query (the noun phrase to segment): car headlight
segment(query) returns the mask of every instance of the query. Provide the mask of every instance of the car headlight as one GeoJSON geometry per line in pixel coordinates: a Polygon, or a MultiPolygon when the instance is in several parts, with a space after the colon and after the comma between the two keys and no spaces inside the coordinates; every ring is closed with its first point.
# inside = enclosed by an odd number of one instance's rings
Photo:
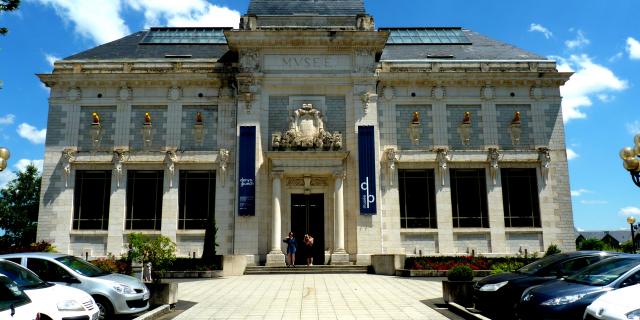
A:
{"type": "Polygon", "coordinates": [[[550,306],[555,306],[569,304],[577,301],[583,298],[587,294],[578,294],[576,295],[572,295],[559,297],[548,300],[543,302],[541,305],[550,306]]]}
{"type": "Polygon", "coordinates": [[[119,284],[115,284],[113,287],[116,291],[117,292],[121,294],[135,294],[135,291],[130,287],[124,284],[118,283],[119,284]]]}
{"type": "Polygon", "coordinates": [[[82,311],[86,310],[84,308],[78,301],[74,300],[62,300],[57,302],[57,307],[59,311],[82,311]]]}
{"type": "Polygon", "coordinates": [[[640,320],[640,309],[638,309],[626,314],[626,318],[632,320],[640,320]]]}
{"type": "Polygon", "coordinates": [[[505,282],[501,282],[492,284],[487,284],[482,286],[479,290],[485,292],[494,292],[498,290],[508,284],[508,281],[503,281],[505,282]]]}

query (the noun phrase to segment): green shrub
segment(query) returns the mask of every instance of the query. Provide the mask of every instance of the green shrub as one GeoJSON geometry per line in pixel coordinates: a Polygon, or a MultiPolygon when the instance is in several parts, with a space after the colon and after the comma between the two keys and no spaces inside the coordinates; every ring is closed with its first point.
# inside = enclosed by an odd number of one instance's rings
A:
{"type": "Polygon", "coordinates": [[[554,254],[561,253],[561,251],[558,247],[558,246],[554,244],[550,244],[552,245],[549,245],[546,251],[544,257],[549,256],[554,254]]]}
{"type": "Polygon", "coordinates": [[[176,250],[176,245],[167,237],[160,235],[153,238],[147,235],[140,233],[131,233],[129,236],[129,251],[126,258],[129,261],[136,261],[142,263],[151,262],[154,270],[165,271],[169,269],[167,269],[176,258],[175,252],[176,250]]]}
{"type": "Polygon", "coordinates": [[[449,281],[469,281],[473,280],[473,269],[467,265],[460,265],[450,269],[447,273],[447,277],[449,281]]]}
{"type": "Polygon", "coordinates": [[[608,246],[603,241],[595,238],[590,238],[584,240],[580,242],[578,246],[578,250],[604,250],[608,246]]]}
{"type": "Polygon", "coordinates": [[[507,272],[512,272],[526,265],[522,262],[514,259],[509,261],[494,263],[491,267],[492,274],[495,274],[507,272]]]}

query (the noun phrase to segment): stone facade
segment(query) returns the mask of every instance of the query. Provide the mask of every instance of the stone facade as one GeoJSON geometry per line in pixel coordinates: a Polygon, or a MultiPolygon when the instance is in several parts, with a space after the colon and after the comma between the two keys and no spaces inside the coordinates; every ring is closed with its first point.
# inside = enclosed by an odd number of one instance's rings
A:
{"type": "MultiPolygon", "coordinates": [[[[51,90],[38,236],[38,240],[51,240],[59,251],[95,257],[126,252],[128,233],[136,231],[165,235],[177,243],[179,256],[201,255],[205,230],[182,230],[178,228],[179,172],[185,170],[216,170],[215,210],[219,254],[246,255],[249,264],[284,264],[283,239],[292,227],[292,194],[324,194],[323,222],[325,262],[369,264],[371,254],[445,255],[454,254],[513,255],[524,251],[539,252],[554,243],[567,252],[575,247],[560,92],[559,88],[571,74],[557,72],[555,62],[536,58],[505,60],[480,58],[476,60],[384,59],[389,33],[355,24],[352,30],[342,25],[329,33],[331,19],[312,19],[313,27],[275,28],[286,21],[271,16],[255,23],[254,16],[243,17],[243,29],[224,31],[227,50],[237,54],[237,60],[226,60],[219,57],[184,59],[169,56],[102,59],[96,60],[72,57],[56,62],[53,73],[39,76],[51,90]],[[126,230],[124,224],[127,202],[127,170],[164,170],[161,230],[126,230]],[[108,230],[73,230],[75,174],[76,170],[112,170],[108,230]],[[541,227],[505,228],[500,168],[536,168],[541,227]],[[400,195],[397,172],[403,169],[434,169],[437,229],[402,228],[400,222],[400,195]],[[489,228],[453,228],[450,169],[485,168],[489,228]],[[272,134],[289,130],[291,113],[307,105],[321,113],[324,131],[341,133],[342,148],[282,148],[274,150],[272,134]],[[255,216],[238,216],[238,134],[241,126],[256,126],[255,216]],[[374,127],[377,215],[360,215],[358,130],[361,125],[374,127]],[[100,142],[92,141],[91,112],[101,114],[100,142]],[[511,122],[516,112],[520,114],[519,144],[513,143],[511,122]],[[462,124],[469,111],[468,139],[465,143],[462,124]],[[150,113],[152,129],[145,134],[145,114],[150,113]],[[410,131],[413,121],[418,131],[410,131]]],[[[296,24],[305,23],[297,17],[296,24]]]]}

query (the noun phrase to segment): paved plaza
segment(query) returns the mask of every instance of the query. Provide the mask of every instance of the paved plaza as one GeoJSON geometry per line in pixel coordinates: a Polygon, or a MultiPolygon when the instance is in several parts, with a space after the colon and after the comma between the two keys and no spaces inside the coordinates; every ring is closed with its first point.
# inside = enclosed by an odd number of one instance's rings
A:
{"type": "Polygon", "coordinates": [[[442,297],[441,278],[418,279],[362,274],[295,274],[293,275],[251,275],[210,280],[183,282],[179,284],[179,300],[197,303],[174,319],[448,319],[420,301],[442,297]]]}

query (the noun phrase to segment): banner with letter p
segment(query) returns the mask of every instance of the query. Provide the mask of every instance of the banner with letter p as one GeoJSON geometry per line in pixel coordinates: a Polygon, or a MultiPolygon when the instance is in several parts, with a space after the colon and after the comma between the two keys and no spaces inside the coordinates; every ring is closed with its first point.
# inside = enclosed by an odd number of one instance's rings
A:
{"type": "Polygon", "coordinates": [[[376,215],[376,182],[375,159],[375,151],[374,130],[374,126],[358,126],[358,147],[359,169],[360,213],[363,215],[376,215]]]}
{"type": "Polygon", "coordinates": [[[255,216],[255,177],[256,130],[256,126],[240,126],[239,148],[239,152],[238,199],[238,214],[241,216],[255,216]]]}

